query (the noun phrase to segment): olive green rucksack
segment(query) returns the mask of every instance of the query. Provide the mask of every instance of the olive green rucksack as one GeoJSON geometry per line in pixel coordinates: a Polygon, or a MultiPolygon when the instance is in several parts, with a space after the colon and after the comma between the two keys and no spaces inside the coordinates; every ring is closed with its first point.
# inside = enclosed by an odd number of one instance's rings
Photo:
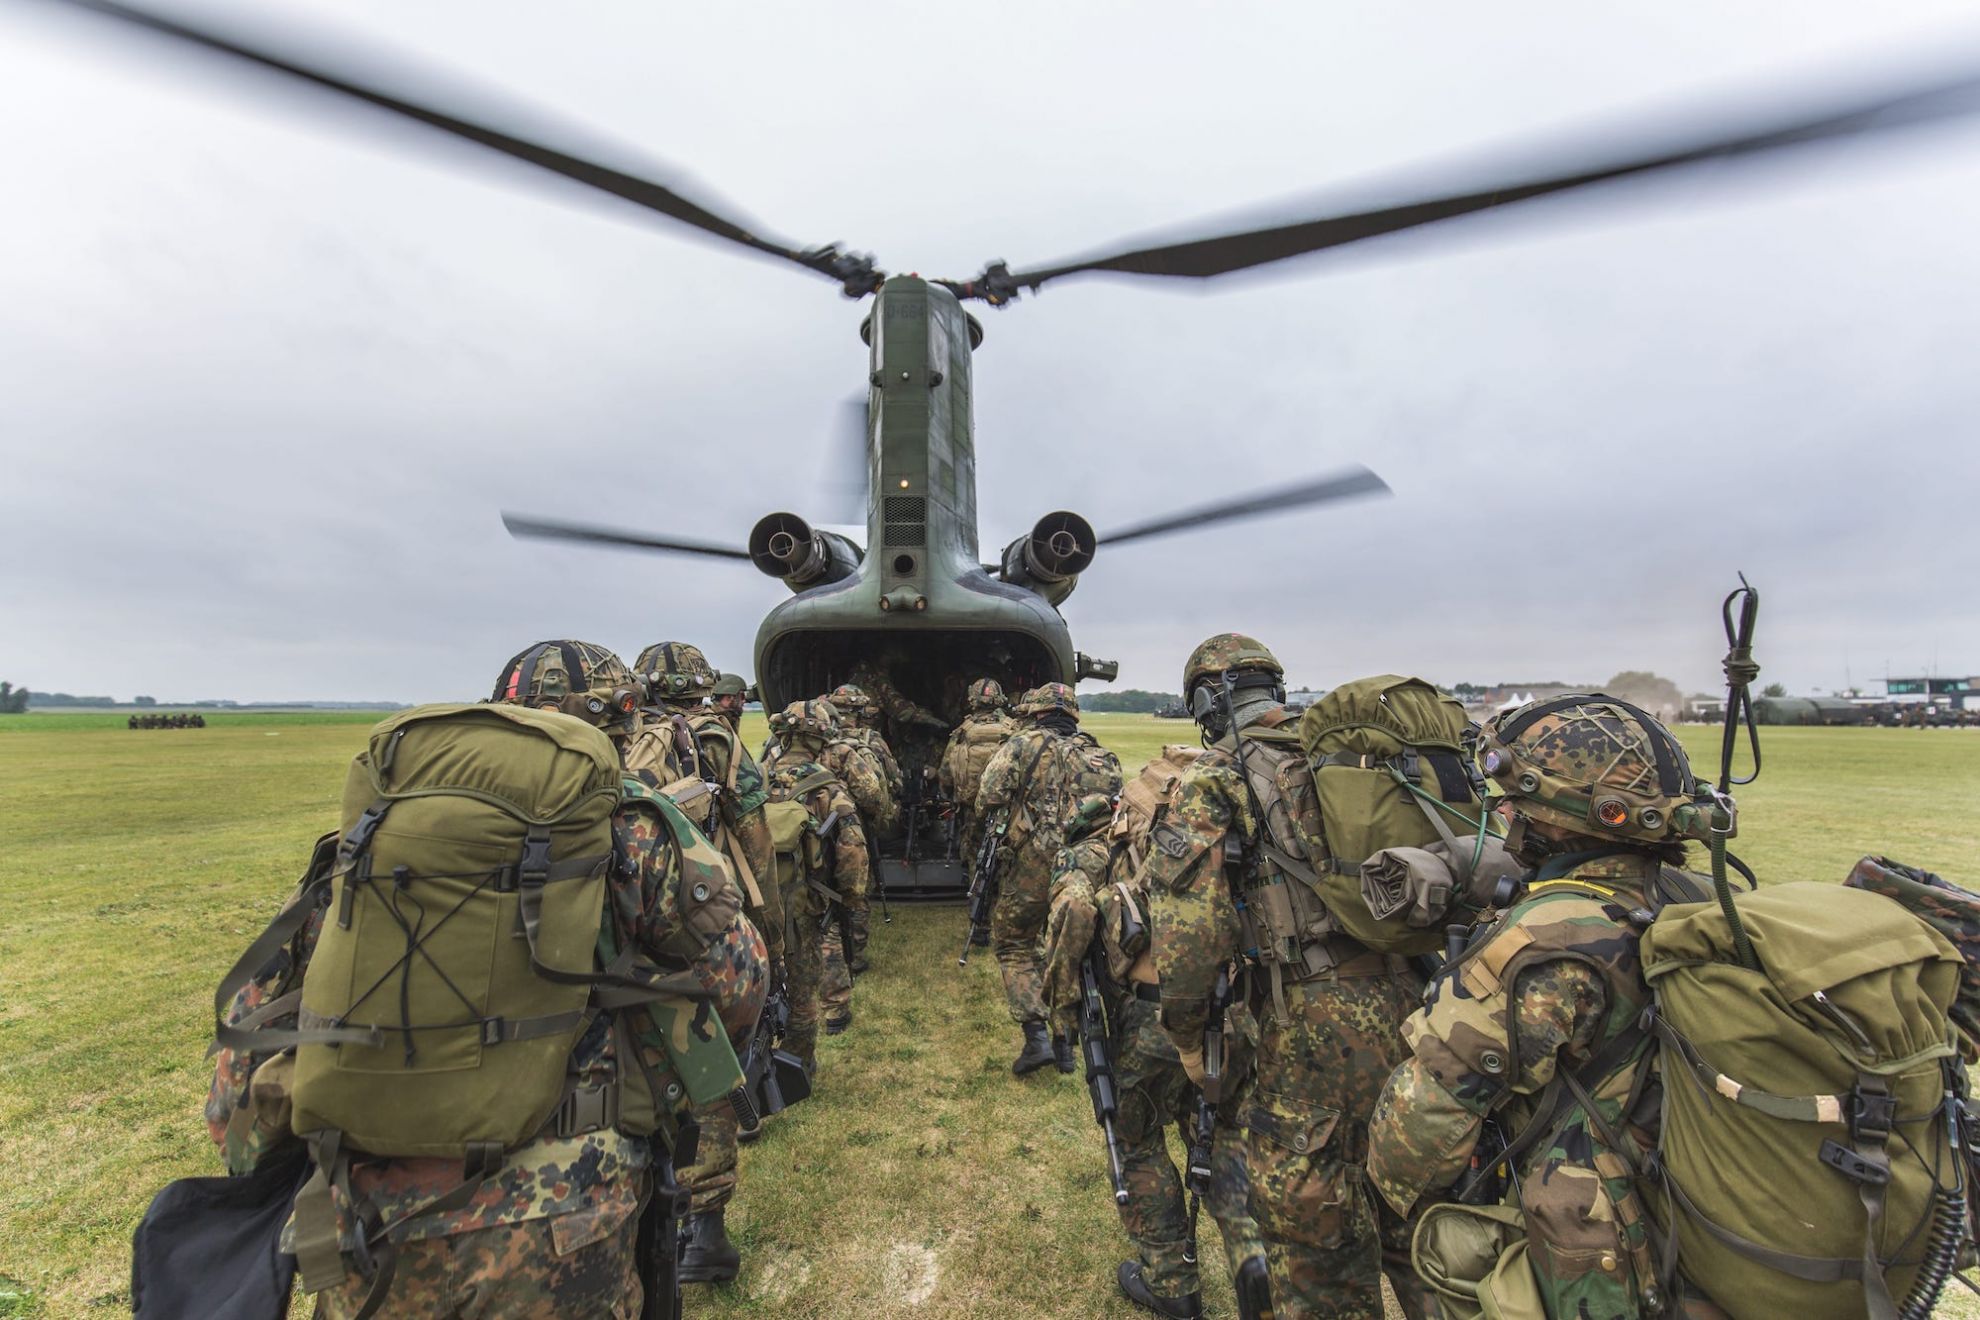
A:
{"type": "Polygon", "coordinates": [[[1408,874],[1385,905],[1364,897],[1363,864],[1390,849],[1432,850],[1459,887],[1489,864],[1506,865],[1484,814],[1483,782],[1473,763],[1473,730],[1461,704],[1420,678],[1385,674],[1340,684],[1310,706],[1298,719],[1296,734],[1312,783],[1304,803],[1297,792],[1286,792],[1289,810],[1317,877],[1320,896],[1339,925],[1367,946],[1386,952],[1416,954],[1442,949],[1451,888],[1446,884],[1441,901],[1408,890],[1408,874]]]}
{"type": "Polygon", "coordinates": [[[1956,950],[1932,928],[1884,897],[1834,885],[1797,881],[1739,894],[1734,903],[1759,969],[1742,966],[1727,917],[1717,902],[1666,907],[1641,938],[1642,967],[1655,998],[1650,1024],[1660,1043],[1664,1111],[1657,1159],[1649,1171],[1651,1216],[1676,1235],[1681,1272],[1736,1318],[1924,1316],[1932,1298],[1907,1298],[1928,1255],[1957,1256],[1968,1232],[1957,1189],[1966,1175],[1949,1112],[1966,1090],[1948,1019],[1963,965],[1956,950]]]}
{"type": "Polygon", "coordinates": [[[681,895],[682,930],[670,954],[691,963],[708,945],[707,925],[737,901],[725,870],[689,877],[688,859],[708,847],[664,797],[622,778],[614,749],[601,731],[570,716],[503,704],[418,706],[381,722],[349,770],[335,859],[251,947],[219,989],[217,1009],[321,906],[325,917],[300,988],[296,1030],[264,1030],[270,1010],[215,1032],[221,1044],[254,1051],[296,1048],[292,1125],[312,1146],[319,1172],[297,1202],[297,1250],[311,1292],[343,1276],[328,1193],[351,1154],[462,1159],[465,1182],[429,1210],[463,1202],[512,1149],[542,1134],[571,1135],[612,1125],[635,1136],[658,1132],[674,1148],[677,1119],[687,1104],[726,1096],[741,1079],[734,1053],[698,980],[663,974],[635,949],[618,950],[606,906],[615,814],[630,793],[667,824],[698,911],[681,895]],[[569,1078],[571,1050],[601,1012],[614,1009],[619,1078],[569,1078]]]}

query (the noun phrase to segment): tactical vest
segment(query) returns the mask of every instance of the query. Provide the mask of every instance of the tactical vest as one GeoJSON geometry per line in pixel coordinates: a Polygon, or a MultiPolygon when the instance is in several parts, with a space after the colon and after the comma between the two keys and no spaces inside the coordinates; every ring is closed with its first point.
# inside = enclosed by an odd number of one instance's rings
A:
{"type": "Polygon", "coordinates": [[[1015,730],[1014,724],[1004,715],[978,715],[968,716],[952,735],[944,757],[943,771],[949,782],[949,787],[958,802],[972,808],[984,773],[997,751],[1015,730]]]}

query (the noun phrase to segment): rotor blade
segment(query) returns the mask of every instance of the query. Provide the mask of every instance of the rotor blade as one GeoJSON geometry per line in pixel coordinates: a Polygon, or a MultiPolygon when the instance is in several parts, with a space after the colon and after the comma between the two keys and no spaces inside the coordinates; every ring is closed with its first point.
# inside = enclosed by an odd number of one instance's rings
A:
{"type": "Polygon", "coordinates": [[[1385,481],[1367,467],[1358,466],[1344,471],[1291,486],[1198,507],[1115,530],[1098,538],[1097,545],[1106,546],[1276,512],[1349,499],[1366,495],[1387,494],[1391,490],[1385,481]]]}
{"type": "MultiPolygon", "coordinates": [[[[113,0],[52,0],[258,66],[416,122],[624,200],[740,246],[793,263],[841,281],[848,296],[862,296],[876,289],[882,277],[870,258],[841,252],[836,246],[800,250],[784,241],[754,233],[737,221],[688,199],[668,184],[591,161],[553,146],[466,119],[388,88],[357,72],[342,72],[285,55],[256,42],[113,0]]],[[[447,80],[394,59],[402,82],[428,87],[445,86],[447,80]]],[[[380,69],[388,61],[370,52],[360,62],[380,69]]],[[[303,45],[302,35],[291,44],[303,45]]]]}
{"type": "MultiPolygon", "coordinates": [[[[1751,158],[1791,148],[1885,133],[1980,114],[1980,78],[1970,74],[1956,79],[1831,105],[1688,143],[1660,147],[1495,184],[1348,213],[1268,225],[1191,240],[1162,244],[1017,272],[992,264],[977,280],[953,289],[998,303],[1052,279],[1077,273],[1100,271],[1173,277],[1207,278],[1623,178],[1715,161],[1751,158]]],[[[1704,122],[1736,122],[1741,115],[1722,111],[1704,122]]]]}
{"type": "Polygon", "coordinates": [[[501,519],[511,535],[520,539],[550,539],[654,551],[691,554],[747,560],[751,557],[745,549],[680,538],[666,538],[586,524],[557,522],[504,512],[501,519]]]}

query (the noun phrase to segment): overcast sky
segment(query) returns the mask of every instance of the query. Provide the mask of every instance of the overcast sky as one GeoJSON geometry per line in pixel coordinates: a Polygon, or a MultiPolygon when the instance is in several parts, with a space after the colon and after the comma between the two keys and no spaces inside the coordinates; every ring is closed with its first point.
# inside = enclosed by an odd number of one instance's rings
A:
{"type": "MultiPolygon", "coordinates": [[[[483,695],[501,661],[528,640],[577,635],[632,653],[663,636],[699,641],[719,667],[747,670],[757,621],[785,589],[745,566],[511,541],[501,507],[739,543],[764,511],[818,512],[811,487],[838,403],[864,384],[859,310],[824,281],[348,112],[29,4],[0,8],[0,676],[38,688],[179,699],[437,699],[483,695]]],[[[1061,506],[1108,526],[1359,461],[1382,473],[1396,497],[1102,553],[1064,609],[1081,650],[1122,661],[1121,684],[1174,689],[1185,650],[1213,630],[1255,632],[1308,684],[1393,668],[1442,680],[1588,679],[1648,667],[1701,690],[1718,683],[1718,601],[1741,568],[1761,587],[1764,674],[1802,692],[1906,671],[1979,672],[1980,369],[1980,128],[1965,125],[1767,166],[1622,187],[1188,290],[1165,281],[1067,280],[986,321],[974,377],[985,551],[1061,506]]],[[[1787,87],[1808,96],[1904,57],[1980,63],[1971,3],[1235,5],[1128,3],[732,5],[272,0],[253,7],[384,45],[677,168],[782,236],[873,250],[885,268],[964,278],[994,256],[1034,265],[1178,223],[1397,178],[1443,182],[1444,163],[1562,135],[1597,146],[1645,113],[1787,87]]]]}

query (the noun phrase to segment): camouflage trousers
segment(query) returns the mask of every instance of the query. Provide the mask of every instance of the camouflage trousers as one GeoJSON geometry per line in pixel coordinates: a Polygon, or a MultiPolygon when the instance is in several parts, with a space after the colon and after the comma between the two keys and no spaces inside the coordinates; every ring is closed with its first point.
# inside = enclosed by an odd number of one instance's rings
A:
{"type": "MultiPolygon", "coordinates": [[[[1120,1095],[1117,1135],[1129,1200],[1118,1208],[1123,1228],[1134,1244],[1150,1289],[1162,1297],[1178,1297],[1199,1291],[1200,1281],[1184,1183],[1169,1150],[1168,1132],[1178,1125],[1186,1135],[1194,1132],[1197,1092],[1184,1073],[1177,1051],[1159,1022],[1159,1006],[1127,994],[1119,999],[1115,1012],[1114,1066],[1120,1095]]],[[[1265,1248],[1249,1209],[1251,1185],[1243,1155],[1241,1131],[1220,1121],[1212,1143],[1212,1180],[1203,1201],[1222,1235],[1227,1264],[1233,1276],[1244,1260],[1264,1254],[1265,1248]]]]}
{"type": "Polygon", "coordinates": [[[691,1193],[690,1212],[695,1214],[722,1211],[733,1197],[738,1179],[739,1144],[739,1124],[729,1098],[723,1097],[706,1104],[693,1106],[693,1114],[699,1128],[695,1162],[677,1171],[678,1182],[691,1193]]]}
{"type": "Polygon", "coordinates": [[[1422,1315],[1421,1287],[1408,1265],[1408,1226],[1388,1211],[1364,1180],[1368,1122],[1389,1073],[1406,1054],[1398,1028],[1418,1004],[1418,987],[1408,974],[1321,979],[1284,990],[1286,1013],[1282,1019],[1269,1001],[1262,1004],[1255,1088],[1243,1115],[1246,1163],[1252,1182],[1251,1207],[1264,1241],[1277,1320],[1332,1317],[1342,1320],[1383,1320],[1380,1280],[1386,1272],[1407,1314],[1422,1315]]]}
{"type": "Polygon", "coordinates": [[[801,1059],[809,1069],[816,1069],[816,1047],[821,1011],[821,988],[824,975],[823,941],[818,927],[819,919],[811,907],[816,900],[800,882],[786,886],[783,898],[789,922],[786,932],[784,966],[790,1015],[782,1047],[801,1059]]]}
{"type": "Polygon", "coordinates": [[[1000,967],[1008,1010],[1015,1023],[1042,1022],[1047,1016],[1041,943],[1048,917],[1052,867],[1026,847],[1013,853],[998,876],[999,890],[992,913],[991,930],[992,949],[1000,967]]]}
{"type": "Polygon", "coordinates": [[[1076,1035],[1081,998],[1083,993],[1082,964],[1093,938],[1098,916],[1091,883],[1082,872],[1074,871],[1058,878],[1052,891],[1044,945],[1042,993],[1050,1015],[1052,1034],[1069,1038],[1076,1035]]]}
{"type": "MultiPolygon", "coordinates": [[[[379,1316],[469,1320],[636,1320],[642,1308],[642,1290],[634,1256],[638,1218],[620,1203],[605,1213],[591,1211],[546,1217],[402,1243],[395,1266],[379,1316]]],[[[352,1320],[364,1305],[371,1283],[354,1275],[344,1285],[316,1294],[318,1320],[352,1320]]]]}
{"type": "MultiPolygon", "coordinates": [[[[821,944],[822,968],[821,997],[825,1018],[841,1017],[850,1011],[853,991],[853,978],[839,925],[835,919],[825,931],[821,944]]],[[[863,954],[870,938],[869,914],[864,908],[853,908],[850,923],[854,955],[863,954]]]]}

